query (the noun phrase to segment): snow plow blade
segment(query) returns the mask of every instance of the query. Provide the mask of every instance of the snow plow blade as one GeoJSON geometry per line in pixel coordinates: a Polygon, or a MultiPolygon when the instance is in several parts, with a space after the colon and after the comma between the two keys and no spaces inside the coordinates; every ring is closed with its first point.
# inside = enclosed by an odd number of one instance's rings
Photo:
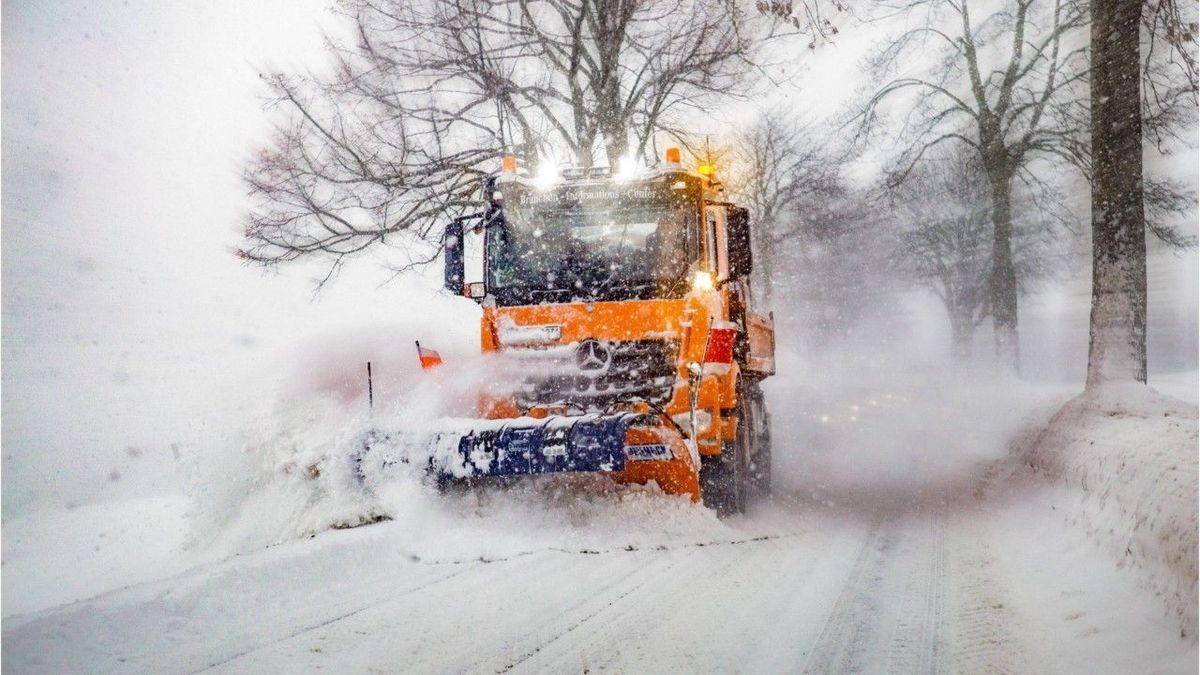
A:
{"type": "Polygon", "coordinates": [[[655,479],[667,493],[690,493],[698,500],[699,486],[693,459],[678,431],[665,426],[656,416],[642,413],[621,413],[609,415],[552,416],[536,418],[442,420],[435,429],[418,432],[368,432],[363,438],[362,451],[355,464],[360,479],[399,463],[425,465],[430,474],[442,479],[468,479],[560,473],[606,473],[623,482],[645,482],[655,479]]]}

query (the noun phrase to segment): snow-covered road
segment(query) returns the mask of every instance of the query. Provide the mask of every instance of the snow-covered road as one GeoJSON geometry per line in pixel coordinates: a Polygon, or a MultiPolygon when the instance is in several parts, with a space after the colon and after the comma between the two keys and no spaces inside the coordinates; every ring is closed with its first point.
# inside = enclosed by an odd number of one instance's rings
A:
{"type": "Polygon", "coordinates": [[[1133,578],[1116,569],[1056,514],[1055,501],[1071,497],[1026,478],[1009,476],[1004,495],[942,494],[902,506],[894,502],[831,506],[783,494],[751,515],[691,539],[675,536],[658,545],[611,545],[603,549],[557,547],[516,551],[492,559],[424,558],[408,549],[397,522],[329,532],[37,614],[9,618],[4,625],[3,666],[11,672],[586,672],[1189,672],[1197,662],[1194,642],[1182,641],[1156,600],[1138,592],[1133,578]]]}
{"type": "Polygon", "coordinates": [[[1082,493],[1034,473],[1007,449],[1015,429],[1034,422],[1030,411],[1055,409],[1054,396],[1022,386],[1008,400],[995,389],[946,384],[917,391],[878,386],[836,390],[793,387],[775,390],[777,439],[776,494],[743,516],[719,522],[710,511],[650,489],[618,488],[605,479],[537,480],[440,496],[429,486],[401,485],[389,504],[393,520],[302,538],[295,523],[337,513],[344,505],[319,501],[296,473],[280,474],[261,495],[243,495],[238,517],[211,532],[243,537],[241,546],[223,549],[216,540],[180,544],[187,498],[141,499],[6,523],[2,667],[13,673],[368,672],[678,672],[1065,673],[1196,672],[1195,636],[1181,637],[1178,619],[1144,582],[1143,570],[1124,568],[1075,519],[1082,493]]]}

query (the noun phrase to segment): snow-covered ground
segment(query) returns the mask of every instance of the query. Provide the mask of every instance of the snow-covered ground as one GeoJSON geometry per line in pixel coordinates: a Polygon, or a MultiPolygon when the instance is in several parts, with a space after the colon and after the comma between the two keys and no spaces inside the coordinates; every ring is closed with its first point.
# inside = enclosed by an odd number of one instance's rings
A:
{"type": "MultiPolygon", "coordinates": [[[[10,622],[5,629],[4,666],[18,672],[190,672],[215,666],[219,672],[364,672],[395,669],[475,672],[593,670],[646,671],[977,672],[991,668],[1013,672],[1189,672],[1197,659],[1194,643],[1179,639],[1171,619],[1123,573],[1095,555],[1091,542],[1064,524],[1055,506],[1070,498],[1027,485],[1030,498],[963,511],[935,502],[897,513],[865,508],[853,515],[784,497],[741,523],[693,523],[689,534],[675,530],[648,543],[637,535],[623,536],[610,523],[579,521],[561,541],[524,541],[505,554],[441,553],[428,541],[411,541],[401,522],[329,533],[10,622]]],[[[472,532],[490,543],[525,527],[493,527],[472,532]]],[[[644,519],[660,514],[611,506],[606,510],[644,519]]]]}
{"type": "Polygon", "coordinates": [[[180,495],[172,497],[154,497],[104,502],[48,512],[39,512],[5,521],[3,527],[3,610],[5,618],[66,604],[110,590],[176,573],[187,567],[186,543],[188,499],[180,495]]]}
{"type": "MultiPolygon", "coordinates": [[[[476,672],[560,670],[806,672],[1192,672],[1197,658],[1195,639],[1181,637],[1178,617],[1146,587],[1138,570],[1119,567],[1072,518],[1081,492],[1033,473],[1005,444],[1027,424],[1038,424],[1067,397],[1063,388],[980,387],[949,378],[926,387],[800,387],[781,383],[769,390],[779,442],[776,496],[743,517],[720,522],[707,510],[645,488],[619,488],[602,479],[544,480],[443,495],[417,481],[399,483],[385,501],[393,520],[348,530],[324,530],[309,538],[271,513],[258,514],[272,527],[239,531],[238,541],[172,537],[206,512],[167,501],[111,503],[107,514],[83,510],[50,548],[19,520],[13,537],[5,524],[4,666],[20,672],[188,672],[212,667],[222,672],[403,669],[476,672]],[[82,575],[57,561],[90,559],[120,568],[82,575]],[[141,524],[104,529],[103,521],[141,524]],[[142,520],[125,508],[160,517],[142,520]]],[[[327,492],[310,492],[287,504],[314,525],[354,506],[327,492]]],[[[241,503],[251,511],[271,502],[250,494],[241,503]]],[[[279,472],[274,488],[308,480],[279,472]]],[[[256,514],[234,512],[225,527],[256,514]]]]}

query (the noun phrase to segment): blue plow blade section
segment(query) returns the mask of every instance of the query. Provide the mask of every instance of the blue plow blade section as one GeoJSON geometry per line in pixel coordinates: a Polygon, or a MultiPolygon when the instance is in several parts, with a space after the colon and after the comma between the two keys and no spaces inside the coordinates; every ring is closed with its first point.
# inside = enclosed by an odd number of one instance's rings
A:
{"type": "Polygon", "coordinates": [[[524,417],[505,420],[448,420],[444,429],[421,432],[400,432],[389,434],[372,431],[363,438],[363,455],[356,461],[360,478],[365,478],[364,468],[369,465],[385,467],[396,463],[421,464],[427,462],[427,469],[435,475],[453,478],[471,478],[568,472],[612,472],[624,470],[626,457],[625,438],[630,427],[636,425],[657,426],[657,421],[652,415],[632,413],[606,415],[552,416],[540,419],[524,417]]]}

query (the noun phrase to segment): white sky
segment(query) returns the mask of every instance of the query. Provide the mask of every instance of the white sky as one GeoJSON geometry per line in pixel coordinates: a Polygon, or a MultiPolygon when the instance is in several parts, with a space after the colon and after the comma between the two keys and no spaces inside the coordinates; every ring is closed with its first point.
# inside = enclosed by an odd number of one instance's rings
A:
{"type": "Polygon", "coordinates": [[[292,270],[277,278],[242,266],[232,254],[246,200],[239,169],[267,130],[255,65],[274,63],[289,70],[324,61],[320,25],[329,19],[326,0],[177,3],[132,0],[120,3],[5,3],[3,17],[3,489],[5,514],[35,499],[73,499],[107,486],[111,469],[126,470],[128,447],[159,453],[191,431],[223,396],[222,383],[336,325],[402,312],[402,286],[379,290],[372,279],[344,285],[313,304],[305,270],[292,270]]]}

